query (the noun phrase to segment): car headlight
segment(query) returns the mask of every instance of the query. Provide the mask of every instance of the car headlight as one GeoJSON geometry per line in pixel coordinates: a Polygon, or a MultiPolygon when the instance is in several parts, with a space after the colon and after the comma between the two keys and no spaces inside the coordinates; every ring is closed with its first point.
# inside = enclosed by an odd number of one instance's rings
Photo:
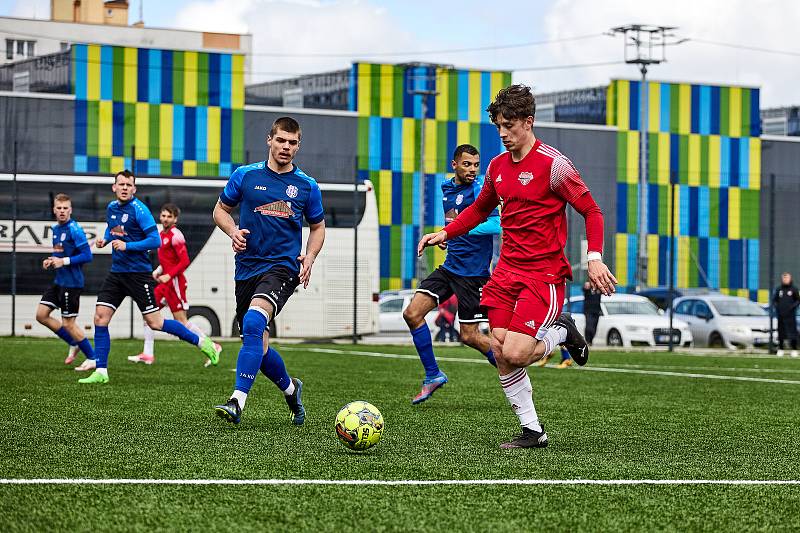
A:
{"type": "Polygon", "coordinates": [[[626,325],[624,330],[631,332],[645,332],[649,331],[649,327],[641,325],[626,325]]]}
{"type": "Polygon", "coordinates": [[[752,332],[750,328],[745,326],[730,326],[725,329],[730,333],[743,336],[751,336],[752,332]]]}

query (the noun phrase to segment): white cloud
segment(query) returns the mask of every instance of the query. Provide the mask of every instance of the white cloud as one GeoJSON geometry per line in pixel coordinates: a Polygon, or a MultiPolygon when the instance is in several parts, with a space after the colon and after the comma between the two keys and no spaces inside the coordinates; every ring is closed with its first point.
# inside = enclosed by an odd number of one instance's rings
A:
{"type": "MultiPolygon", "coordinates": [[[[598,2],[590,0],[558,0],[544,17],[546,37],[587,34],[630,23],[644,23],[678,26],[678,36],[800,52],[795,39],[800,12],[800,3],[793,0],[720,0],[716,1],[674,0],[667,2],[642,2],[638,0],[616,0],[612,2],[598,2]]],[[[800,104],[800,96],[796,90],[798,57],[719,47],[690,41],[667,49],[668,62],[652,67],[648,75],[652,79],[761,86],[762,107],[789,104],[800,104]]],[[[632,64],[540,73],[519,73],[515,79],[536,84],[540,90],[557,90],[585,86],[604,84],[612,77],[639,78],[639,71],[632,64]]],[[[623,58],[622,37],[607,37],[584,42],[547,46],[548,63],[563,64],[605,61],[623,58]]]]}
{"type": "Polygon", "coordinates": [[[19,0],[14,3],[10,16],[15,17],[26,18],[49,19],[50,15],[50,4],[49,0],[19,0]]]}
{"type": "Polygon", "coordinates": [[[411,33],[394,23],[386,10],[358,0],[346,0],[335,2],[325,2],[317,0],[241,0],[237,2],[214,0],[189,4],[177,16],[177,25],[184,28],[226,32],[250,32],[253,36],[253,48],[252,81],[290,77],[290,73],[313,73],[349,67],[354,58],[306,57],[281,57],[280,54],[329,54],[377,51],[408,50],[418,47],[411,33]],[[278,55],[260,55],[265,53],[278,55]]]}

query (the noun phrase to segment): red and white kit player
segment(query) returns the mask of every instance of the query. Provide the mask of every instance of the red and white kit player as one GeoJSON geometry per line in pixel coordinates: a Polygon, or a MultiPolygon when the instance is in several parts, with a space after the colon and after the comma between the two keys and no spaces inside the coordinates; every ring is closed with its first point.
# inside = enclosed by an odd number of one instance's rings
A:
{"type": "Polygon", "coordinates": [[[488,110],[507,151],[493,159],[488,168],[484,186],[476,201],[440,232],[424,235],[419,244],[419,254],[426,247],[463,235],[484,220],[500,203],[503,238],[500,259],[483,291],[481,304],[487,308],[492,335],[492,347],[497,361],[501,385],[522,426],[522,433],[509,442],[502,444],[500,448],[546,447],[548,440],[534,407],[531,383],[525,368],[564,344],[577,364],[584,365],[588,359],[588,346],[569,315],[561,315],[566,280],[572,278],[571,266],[564,253],[567,236],[566,204],[570,204],[585,218],[588,247],[588,278],[593,288],[604,294],[614,293],[616,280],[602,260],[603,234],[603,216],[578,172],[569,160],[554,148],[541,142],[534,134],[535,99],[528,86],[513,85],[500,91],[488,110]]]}
{"type": "MultiPolygon", "coordinates": [[[[168,306],[174,318],[199,335],[203,334],[196,326],[188,321],[187,313],[189,306],[186,296],[187,283],[184,273],[190,263],[186,242],[182,232],[176,226],[181,211],[175,204],[167,203],[162,206],[160,216],[162,227],[160,234],[161,245],[158,251],[159,266],[152,274],[153,278],[159,282],[154,291],[157,305],[161,308],[168,306]]],[[[144,330],[144,345],[142,353],[128,357],[129,361],[150,364],[154,363],[154,332],[145,323],[144,330]]]]}

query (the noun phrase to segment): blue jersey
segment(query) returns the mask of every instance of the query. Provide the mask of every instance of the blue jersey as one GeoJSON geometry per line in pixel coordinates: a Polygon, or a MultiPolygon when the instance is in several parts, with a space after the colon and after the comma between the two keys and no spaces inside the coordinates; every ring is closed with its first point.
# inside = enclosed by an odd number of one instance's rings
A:
{"type": "Polygon", "coordinates": [[[144,203],[134,197],[131,201],[123,203],[116,200],[108,204],[106,219],[107,224],[106,235],[107,240],[122,240],[127,243],[125,251],[113,250],[111,272],[119,273],[130,272],[152,272],[152,267],[148,252],[152,249],[157,249],[160,245],[160,239],[155,221],[150,211],[144,203]]]}
{"type": "Polygon", "coordinates": [[[71,219],[64,223],[52,225],[53,257],[68,258],[71,263],[55,270],[55,284],[66,288],[84,288],[84,276],[82,270],[82,264],[92,261],[92,254],[83,229],[75,220],[71,219]]]}
{"type": "Polygon", "coordinates": [[[240,205],[239,228],[249,230],[246,249],[235,256],[235,280],[243,280],[265,272],[277,266],[284,266],[295,272],[299,272],[300,265],[297,259],[301,252],[302,240],[302,220],[304,216],[310,225],[324,221],[324,213],[319,185],[295,165],[291,172],[277,173],[268,168],[264,161],[237,168],[229,179],[219,199],[222,203],[231,207],[240,205]]]}
{"type": "MultiPolygon", "coordinates": [[[[447,252],[445,261],[442,267],[455,274],[467,277],[485,277],[490,275],[489,268],[493,253],[493,235],[499,233],[499,215],[496,209],[490,215],[492,229],[486,232],[481,229],[482,224],[467,234],[447,241],[447,252]]],[[[446,223],[451,222],[461,212],[473,203],[480,193],[484,182],[484,176],[478,176],[472,183],[459,185],[455,183],[455,178],[447,180],[442,183],[442,201],[446,223]]]]}

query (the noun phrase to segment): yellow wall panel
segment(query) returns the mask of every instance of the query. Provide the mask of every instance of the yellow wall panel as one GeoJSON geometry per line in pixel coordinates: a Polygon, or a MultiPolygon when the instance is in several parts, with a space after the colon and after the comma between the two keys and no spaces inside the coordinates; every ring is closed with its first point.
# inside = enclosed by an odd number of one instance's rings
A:
{"type": "Polygon", "coordinates": [[[232,109],[242,109],[244,106],[244,83],[245,59],[243,55],[232,55],[231,104],[232,109]]]}
{"type": "Polygon", "coordinates": [[[438,160],[437,155],[437,138],[438,134],[437,130],[436,121],[432,119],[425,119],[425,163],[424,167],[426,173],[432,174],[437,172],[437,164],[438,160]]]}
{"type": "Polygon", "coordinates": [[[627,171],[627,183],[638,183],[639,177],[639,132],[635,131],[631,131],[627,133],[627,159],[626,163],[627,171]]]}
{"type": "Polygon", "coordinates": [[[691,130],[691,85],[687,84],[679,84],[679,134],[689,134],[691,130]]]}
{"type": "Polygon", "coordinates": [[[98,155],[101,157],[110,157],[112,154],[113,140],[113,102],[109,100],[101,100],[99,103],[98,130],[98,155]]]}
{"type": "Polygon", "coordinates": [[[719,188],[720,184],[721,154],[721,150],[720,137],[717,135],[709,135],[708,161],[709,183],[709,187],[719,188]]]}
{"type": "MultiPolygon", "coordinates": [[[[184,54],[184,105],[189,106],[197,106],[198,75],[198,56],[197,52],[186,51],[184,54]]],[[[235,95],[232,91],[232,100],[235,95]]],[[[233,56],[234,60],[238,56],[233,56]]],[[[234,73],[232,77],[236,78],[234,73]]]]}
{"type": "Polygon", "coordinates": [[[648,82],[648,131],[653,132],[658,132],[660,128],[660,108],[661,110],[660,100],[661,84],[657,82],[648,82]]]}
{"type": "Polygon", "coordinates": [[[449,82],[450,80],[447,69],[437,69],[436,77],[437,89],[438,93],[435,98],[436,111],[435,118],[443,121],[448,120],[449,106],[449,82]]]}
{"type": "Polygon", "coordinates": [[[469,71],[469,82],[468,117],[470,122],[480,122],[484,105],[483,107],[481,104],[481,93],[482,77],[480,71],[469,71]]]}
{"type": "Polygon", "coordinates": [[[380,104],[380,116],[389,118],[393,115],[394,91],[394,65],[388,64],[382,64],[380,67],[380,77],[379,84],[381,97],[380,104]]]}
{"type": "Polygon", "coordinates": [[[378,188],[379,194],[378,202],[379,224],[382,225],[391,225],[392,217],[392,174],[391,170],[380,170],[378,176],[379,184],[378,188]]]}
{"type": "MultiPolygon", "coordinates": [[[[173,129],[173,108],[172,104],[159,104],[159,158],[163,161],[168,161],[172,160],[173,129]]],[[[209,129],[210,131],[210,122],[209,129]]]]}
{"type": "Polygon", "coordinates": [[[732,137],[741,137],[741,123],[742,119],[741,114],[741,109],[742,89],[739,87],[731,87],[729,93],[729,135],[732,137]]]}
{"type": "Polygon", "coordinates": [[[221,108],[214,106],[207,107],[207,139],[206,160],[210,163],[219,163],[221,151],[221,108]]]}
{"type": "Polygon", "coordinates": [[[616,91],[617,127],[621,130],[629,130],[629,89],[630,85],[627,80],[619,80],[616,85],[616,91]]]}
{"type": "Polygon", "coordinates": [[[628,285],[633,280],[629,280],[627,267],[628,261],[628,248],[627,244],[628,238],[628,234],[617,233],[615,236],[615,268],[613,273],[621,285],[628,285]]]}
{"type": "Polygon", "coordinates": [[[728,237],[731,239],[741,239],[741,223],[740,218],[741,214],[740,203],[740,189],[737,187],[728,187],[728,237]]]}
{"type": "Polygon", "coordinates": [[[135,105],[135,118],[136,122],[135,143],[136,153],[139,154],[139,159],[146,159],[149,152],[149,104],[142,102],[137,102],[135,105]]]}
{"type": "Polygon", "coordinates": [[[504,88],[503,77],[503,73],[499,72],[491,72],[491,93],[490,95],[493,100],[501,89],[504,88]]]}
{"type": "Polygon", "coordinates": [[[659,235],[649,234],[647,236],[647,248],[648,260],[647,273],[648,285],[653,286],[659,286],[659,235]]]}
{"type": "Polygon", "coordinates": [[[183,163],[183,176],[197,176],[197,166],[196,161],[186,160],[183,163]]]}
{"type": "Polygon", "coordinates": [[[402,118],[402,152],[401,172],[413,172],[418,169],[417,156],[417,148],[415,138],[416,124],[416,120],[412,118],[402,118]]]}
{"type": "Polygon", "coordinates": [[[749,189],[760,190],[761,184],[761,138],[751,137],[749,140],[749,189]]]}
{"type": "Polygon", "coordinates": [[[135,48],[124,48],[124,79],[123,98],[126,103],[133,103],[137,101],[138,73],[137,69],[138,61],[138,50],[135,48]]]}
{"type": "Polygon", "coordinates": [[[370,116],[371,85],[371,81],[372,65],[365,63],[360,63],[358,67],[358,113],[362,116],[370,116]]]}
{"type": "Polygon", "coordinates": [[[101,73],[101,52],[100,54],[101,47],[97,45],[87,45],[87,100],[99,100],[100,96],[101,80],[100,82],[101,73]]]}
{"type": "Polygon", "coordinates": [[[657,182],[660,184],[670,184],[670,152],[671,148],[670,139],[670,133],[658,133],[658,149],[657,154],[658,158],[657,163],[657,182]]]}

